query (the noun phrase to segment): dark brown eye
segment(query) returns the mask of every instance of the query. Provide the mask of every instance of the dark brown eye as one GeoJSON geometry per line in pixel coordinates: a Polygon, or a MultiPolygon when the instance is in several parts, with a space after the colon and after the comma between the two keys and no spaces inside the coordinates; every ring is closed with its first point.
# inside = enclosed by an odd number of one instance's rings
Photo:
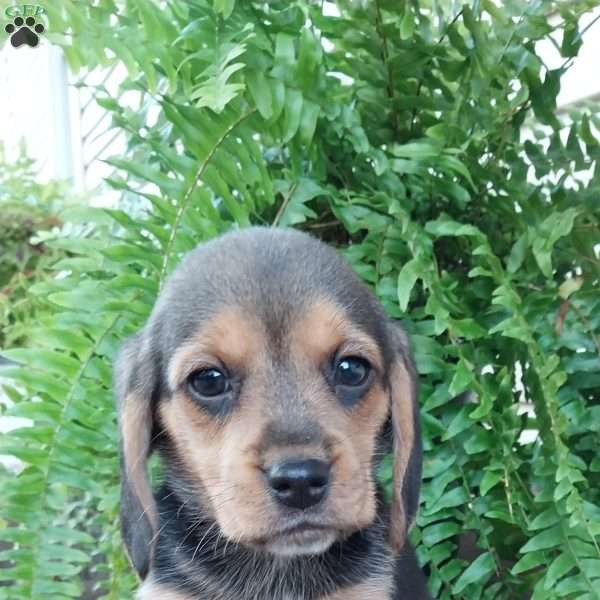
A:
{"type": "Polygon", "coordinates": [[[223,395],[229,391],[231,387],[228,377],[221,371],[214,368],[195,371],[188,378],[188,385],[193,393],[203,398],[212,398],[223,395]]]}
{"type": "Polygon", "coordinates": [[[338,362],[334,376],[334,384],[349,387],[355,387],[360,386],[366,382],[370,374],[371,368],[368,362],[360,357],[344,357],[338,362]]]}

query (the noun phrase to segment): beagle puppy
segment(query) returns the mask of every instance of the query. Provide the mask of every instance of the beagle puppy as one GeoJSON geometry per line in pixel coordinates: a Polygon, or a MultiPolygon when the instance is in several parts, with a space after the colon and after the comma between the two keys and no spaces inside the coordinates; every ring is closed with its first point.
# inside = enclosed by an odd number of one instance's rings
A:
{"type": "Polygon", "coordinates": [[[123,539],[133,566],[143,582],[136,597],[141,600],[422,600],[428,598],[425,580],[406,536],[418,508],[422,455],[417,400],[417,379],[405,333],[387,317],[378,301],[336,251],[305,233],[293,230],[254,228],[228,233],[189,252],[166,283],[143,330],[123,344],[116,367],[122,470],[121,514],[123,539]],[[376,478],[381,459],[393,452],[393,487],[391,503],[386,503],[376,478]],[[146,463],[155,450],[161,458],[162,484],[156,491],[151,490],[146,463]]]}

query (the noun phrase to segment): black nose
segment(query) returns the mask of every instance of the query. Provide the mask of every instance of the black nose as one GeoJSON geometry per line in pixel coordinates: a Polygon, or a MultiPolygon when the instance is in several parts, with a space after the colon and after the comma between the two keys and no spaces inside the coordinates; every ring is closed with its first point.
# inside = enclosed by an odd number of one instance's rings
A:
{"type": "Polygon", "coordinates": [[[326,494],[329,480],[330,466],[327,462],[315,459],[301,459],[299,460],[290,460],[278,463],[269,468],[267,472],[268,482],[274,496],[280,503],[286,506],[299,509],[306,509],[320,502],[326,494]]]}

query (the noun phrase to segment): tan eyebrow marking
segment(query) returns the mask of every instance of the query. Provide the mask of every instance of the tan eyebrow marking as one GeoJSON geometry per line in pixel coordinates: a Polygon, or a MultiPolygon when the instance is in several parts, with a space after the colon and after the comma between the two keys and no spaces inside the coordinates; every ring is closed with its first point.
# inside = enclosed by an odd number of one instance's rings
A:
{"type": "Polygon", "coordinates": [[[367,359],[381,372],[383,364],[383,359],[378,345],[374,340],[351,321],[343,307],[328,298],[320,298],[307,306],[304,313],[297,319],[290,332],[290,342],[296,353],[306,355],[317,363],[321,363],[332,356],[337,349],[346,356],[353,355],[359,355],[367,359]]]}
{"type": "Polygon", "coordinates": [[[202,368],[217,367],[222,364],[242,367],[250,363],[253,359],[266,344],[266,333],[263,327],[257,319],[246,313],[238,306],[226,306],[201,324],[196,333],[181,346],[175,352],[168,364],[167,375],[169,387],[173,390],[179,386],[191,372],[202,368]]]}

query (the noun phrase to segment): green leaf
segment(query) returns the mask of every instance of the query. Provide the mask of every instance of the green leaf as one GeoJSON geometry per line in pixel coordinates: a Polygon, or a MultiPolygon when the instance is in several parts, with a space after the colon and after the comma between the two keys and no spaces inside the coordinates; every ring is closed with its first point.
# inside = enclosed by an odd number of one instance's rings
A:
{"type": "Polygon", "coordinates": [[[576,564],[571,554],[565,552],[554,559],[548,568],[546,575],[544,587],[548,590],[552,588],[556,583],[559,580],[563,577],[572,569],[576,566],[576,564]]]}
{"type": "Polygon", "coordinates": [[[39,349],[9,349],[2,352],[3,357],[28,366],[35,369],[41,369],[61,376],[72,377],[78,372],[80,366],[79,361],[71,357],[65,353],[39,349]]]}
{"type": "Polygon", "coordinates": [[[452,380],[450,384],[449,392],[451,396],[455,396],[464,391],[469,387],[474,378],[473,375],[472,369],[462,358],[456,366],[452,380]]]}
{"type": "Polygon", "coordinates": [[[414,32],[415,24],[414,16],[410,10],[407,5],[404,16],[400,24],[400,38],[403,40],[407,40],[411,38],[414,32]]]}
{"type": "Polygon", "coordinates": [[[526,252],[528,245],[528,237],[526,233],[524,233],[517,239],[512,248],[507,261],[507,271],[510,273],[516,273],[517,271],[522,265],[525,258],[526,252]]]}
{"type": "Polygon", "coordinates": [[[280,192],[284,197],[282,206],[283,210],[280,214],[277,224],[281,227],[285,227],[306,221],[307,219],[316,217],[316,213],[306,204],[311,200],[320,195],[326,195],[327,191],[312,180],[305,178],[301,178],[298,182],[290,185],[284,185],[282,181],[276,186],[276,190],[280,192]]]}
{"type": "Polygon", "coordinates": [[[559,546],[563,540],[563,536],[561,526],[556,526],[549,529],[545,530],[529,539],[529,541],[520,549],[519,553],[525,553],[540,550],[544,550],[559,546]]]}
{"type": "Polygon", "coordinates": [[[480,488],[481,496],[485,496],[493,487],[502,481],[503,477],[503,472],[496,470],[486,470],[481,480],[480,484],[480,488]]]}
{"type": "Polygon", "coordinates": [[[434,221],[430,221],[426,224],[425,229],[427,232],[437,237],[448,236],[481,236],[481,232],[475,227],[471,225],[465,225],[457,222],[446,217],[442,217],[434,221]]]}
{"type": "Polygon", "coordinates": [[[413,258],[404,265],[400,271],[397,283],[397,294],[400,308],[404,313],[407,309],[411,294],[412,289],[422,273],[423,269],[421,260],[418,258],[413,258]]]}
{"type": "Polygon", "coordinates": [[[317,74],[317,70],[322,60],[323,49],[320,41],[310,28],[303,28],[300,35],[299,48],[296,76],[298,82],[304,93],[310,93],[313,88],[317,74]]]}
{"type": "Polygon", "coordinates": [[[443,441],[451,439],[464,431],[473,425],[473,421],[469,417],[470,407],[464,406],[451,421],[442,437],[443,441]]]}
{"type": "Polygon", "coordinates": [[[234,10],[235,6],[235,0],[214,0],[214,6],[216,11],[221,13],[224,18],[228,18],[234,10]]]}
{"type": "Polygon", "coordinates": [[[273,103],[270,86],[265,75],[260,71],[248,71],[246,74],[246,81],[250,92],[258,110],[263,118],[269,120],[273,114],[273,103]]]}
{"type": "Polygon", "coordinates": [[[561,518],[554,506],[552,506],[536,516],[530,523],[529,526],[530,530],[546,529],[555,524],[559,522],[561,518]]]}
{"type": "Polygon", "coordinates": [[[436,158],[440,156],[441,152],[441,148],[430,140],[423,140],[423,141],[407,143],[402,145],[394,145],[391,150],[394,156],[401,158],[416,159],[436,158]]]}
{"type": "Polygon", "coordinates": [[[303,144],[309,147],[315,133],[318,118],[321,110],[319,105],[308,100],[304,100],[302,108],[302,113],[299,126],[300,138],[303,144]]]}
{"type": "Polygon", "coordinates": [[[578,213],[577,208],[570,208],[563,212],[554,212],[543,221],[538,229],[530,229],[529,237],[532,242],[532,251],[540,269],[546,277],[552,276],[552,263],[551,254],[554,246],[559,239],[567,235],[571,232],[576,217],[578,213]]]}
{"type": "Polygon", "coordinates": [[[286,91],[284,110],[283,137],[283,142],[289,142],[296,134],[300,125],[302,115],[303,103],[304,105],[302,94],[297,90],[288,88],[286,91]]]}
{"type": "Polygon", "coordinates": [[[570,21],[565,25],[561,47],[561,55],[565,57],[573,57],[577,55],[583,42],[576,21],[570,21]]]}
{"type": "Polygon", "coordinates": [[[460,527],[457,523],[445,522],[429,526],[423,530],[423,542],[428,546],[432,546],[452,536],[456,535],[461,531],[460,527]]]}
{"type": "Polygon", "coordinates": [[[546,552],[539,551],[537,552],[530,552],[520,558],[511,570],[511,572],[515,575],[522,573],[546,564],[547,560],[546,552]]]}
{"type": "Polygon", "coordinates": [[[469,584],[476,582],[483,582],[491,575],[495,568],[495,562],[490,552],[486,552],[475,559],[453,585],[453,592],[456,594],[460,594],[469,584]]]}

